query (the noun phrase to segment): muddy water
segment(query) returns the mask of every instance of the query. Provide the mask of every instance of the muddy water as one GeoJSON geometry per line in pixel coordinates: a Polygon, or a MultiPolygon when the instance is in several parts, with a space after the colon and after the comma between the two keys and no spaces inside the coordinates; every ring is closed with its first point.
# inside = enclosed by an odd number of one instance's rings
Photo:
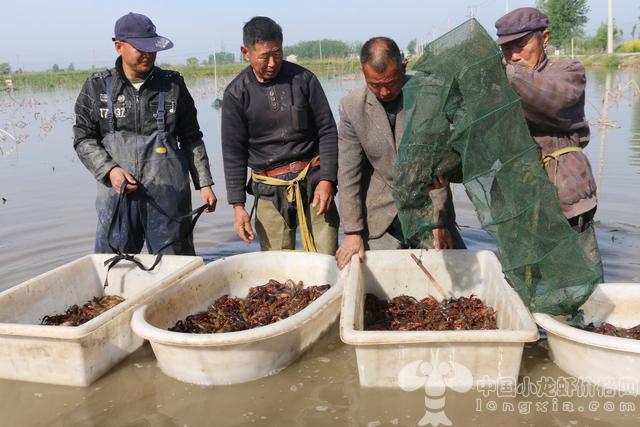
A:
{"type": "MultiPolygon", "coordinates": [[[[436,418],[425,418],[425,389],[412,392],[363,390],[359,387],[354,350],[340,342],[335,325],[307,354],[280,374],[246,384],[223,387],[202,387],[181,383],[163,375],[157,368],[150,346],[144,346],[87,389],[0,380],[0,426],[127,426],[346,425],[350,426],[413,425],[436,418]]],[[[70,127],[76,90],[58,90],[46,93],[14,92],[11,96],[0,92],[0,126],[22,143],[0,139],[0,291],[92,251],[95,222],[93,206],[95,184],[72,150],[70,127]]],[[[598,234],[608,282],[640,281],[640,191],[640,104],[634,93],[640,73],[625,71],[612,74],[590,71],[586,108],[592,125],[592,141],[587,151],[599,185],[598,234]]],[[[489,388],[462,393],[447,391],[444,413],[456,425],[526,426],[543,425],[564,426],[637,425],[640,403],[638,398],[600,395],[586,396],[575,394],[555,399],[547,384],[557,384],[567,376],[548,360],[545,341],[525,346],[521,376],[521,388],[515,396],[489,388]]],[[[225,205],[219,138],[219,114],[211,106],[213,99],[211,81],[191,83],[212,164],[217,193],[221,200],[218,212],[202,217],[195,232],[197,250],[207,261],[259,248],[238,242],[231,229],[231,210],[225,205]]],[[[462,188],[455,188],[456,207],[466,242],[471,249],[494,248],[488,236],[480,229],[462,188]]],[[[340,96],[361,83],[357,78],[322,79],[335,113],[340,96]]]]}

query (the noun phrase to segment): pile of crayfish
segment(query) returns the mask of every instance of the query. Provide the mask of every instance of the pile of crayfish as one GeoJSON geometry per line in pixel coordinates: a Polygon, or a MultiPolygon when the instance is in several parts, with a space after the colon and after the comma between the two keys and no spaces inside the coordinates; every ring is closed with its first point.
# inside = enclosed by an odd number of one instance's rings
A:
{"type": "Polygon", "coordinates": [[[429,296],[419,301],[410,296],[402,295],[388,300],[382,300],[372,294],[366,294],[364,312],[364,330],[387,330],[408,331],[412,330],[427,331],[462,330],[488,330],[497,329],[496,310],[486,305],[473,294],[469,297],[449,298],[439,302],[434,298],[429,296]]]}
{"type": "Polygon", "coordinates": [[[611,324],[604,322],[599,326],[595,327],[594,323],[590,323],[584,326],[578,326],[579,329],[604,335],[632,339],[640,340],[640,325],[637,325],[631,328],[627,328],[617,327],[611,324]]]}
{"type": "Polygon", "coordinates": [[[305,308],[329,289],[330,285],[304,287],[302,282],[295,283],[291,280],[281,283],[275,280],[271,280],[266,284],[250,288],[246,299],[225,295],[220,297],[205,311],[187,316],[185,320],[179,320],[174,326],[169,328],[170,331],[188,333],[219,333],[246,330],[274,323],[297,313],[305,308]]]}
{"type": "Polygon", "coordinates": [[[61,326],[79,326],[89,321],[124,301],[124,298],[117,295],[106,295],[102,297],[95,297],[82,306],[73,305],[66,310],[65,314],[54,315],[48,316],[44,316],[41,322],[42,325],[61,326]]]}

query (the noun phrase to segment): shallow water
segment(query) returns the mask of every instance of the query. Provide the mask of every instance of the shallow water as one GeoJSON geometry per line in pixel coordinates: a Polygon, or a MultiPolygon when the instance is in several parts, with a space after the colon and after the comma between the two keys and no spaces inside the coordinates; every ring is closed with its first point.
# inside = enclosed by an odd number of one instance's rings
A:
{"type": "MultiPolygon", "coordinates": [[[[2,425],[116,426],[277,425],[416,425],[425,414],[424,391],[406,392],[371,391],[359,388],[354,349],[341,343],[336,325],[308,353],[280,374],[246,384],[222,387],[202,387],[181,383],[162,375],[147,344],[90,387],[78,388],[0,380],[0,417],[2,425]]],[[[70,127],[77,90],[60,90],[46,93],[15,92],[11,95],[0,92],[0,127],[22,142],[16,145],[10,138],[0,139],[0,291],[90,252],[93,248],[95,183],[73,152],[70,127]]],[[[640,282],[640,191],[640,103],[634,92],[640,73],[628,70],[613,73],[591,70],[588,76],[587,113],[592,126],[592,140],[587,150],[599,187],[598,225],[597,232],[608,282],[640,282]],[[607,116],[603,119],[603,97],[609,84],[607,116]],[[599,128],[599,122],[611,125],[599,128]]],[[[457,425],[590,425],[636,425],[640,407],[639,398],[582,398],[574,395],[567,399],[574,408],[565,407],[547,396],[496,397],[495,391],[459,393],[447,392],[446,414],[457,425]],[[630,401],[636,405],[632,410],[623,406],[630,401]]],[[[212,165],[219,203],[217,213],[203,216],[195,231],[196,249],[207,261],[243,252],[259,250],[256,244],[246,245],[233,236],[231,209],[226,205],[219,139],[219,113],[212,108],[212,82],[200,81],[191,84],[212,165]]],[[[490,238],[479,227],[471,206],[461,186],[454,189],[458,221],[470,249],[495,248],[490,238]]],[[[534,382],[566,375],[548,360],[544,341],[526,346],[520,375],[534,382]]],[[[322,82],[337,119],[337,101],[348,91],[363,84],[358,77],[323,78],[322,82]]]]}

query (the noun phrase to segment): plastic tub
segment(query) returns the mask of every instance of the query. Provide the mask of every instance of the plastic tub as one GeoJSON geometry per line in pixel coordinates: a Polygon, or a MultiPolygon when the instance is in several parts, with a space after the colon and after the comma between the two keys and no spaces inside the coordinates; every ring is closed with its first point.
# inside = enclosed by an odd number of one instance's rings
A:
{"type": "MultiPolygon", "coordinates": [[[[636,340],[603,335],[578,329],[566,324],[564,317],[535,313],[534,317],[537,323],[547,331],[551,359],[564,371],[580,379],[606,388],[640,394],[640,341],[636,340]]],[[[609,283],[598,285],[593,293],[583,306],[585,324],[592,322],[597,325],[606,321],[614,326],[628,328],[640,324],[640,283],[609,283]]]]}
{"type": "Polygon", "coordinates": [[[216,261],[195,272],[134,313],[132,327],[136,334],[149,340],[158,361],[158,365],[165,374],[181,381],[204,385],[220,385],[246,382],[279,372],[301,355],[338,317],[342,287],[338,280],[339,272],[332,256],[313,253],[272,251],[238,255],[216,261]],[[305,286],[330,284],[331,288],[303,310],[290,317],[267,326],[242,331],[212,334],[195,334],[172,332],[166,329],[188,315],[203,311],[219,297],[226,294],[238,297],[245,297],[250,287],[265,284],[269,279],[303,281],[305,286]]]}
{"type": "MultiPolygon", "coordinates": [[[[89,385],[113,366],[142,345],[144,341],[131,332],[130,321],[134,310],[157,292],[170,285],[191,271],[203,265],[202,257],[164,256],[153,272],[144,272],[128,261],[122,261],[109,272],[109,286],[103,290],[106,269],[103,262],[114,255],[98,254],[83,257],[0,293],[0,378],[65,385],[83,386],[89,385]],[[74,304],[80,305],[97,296],[106,294],[123,296],[125,301],[111,309],[80,326],[44,326],[39,324],[45,315],[64,313],[68,307],[74,304]]],[[[137,255],[144,265],[149,265],[155,260],[155,255],[137,255]]]]}
{"type": "MultiPolygon", "coordinates": [[[[355,347],[360,383],[363,387],[388,388],[399,388],[403,385],[400,377],[408,373],[415,381],[426,374],[424,369],[438,370],[449,386],[462,388],[477,385],[478,381],[488,382],[517,381],[524,343],[538,340],[538,331],[532,317],[517,294],[504,279],[499,262],[494,254],[488,251],[448,250],[439,251],[400,250],[396,251],[369,251],[360,267],[351,269],[345,285],[340,324],[341,339],[355,347]],[[438,282],[455,297],[475,295],[497,311],[498,330],[474,331],[363,331],[363,307],[365,293],[372,293],[381,298],[388,299],[401,295],[408,295],[420,299],[430,295],[441,301],[441,296],[410,256],[412,253],[419,257],[438,282]]],[[[354,257],[351,262],[352,267],[359,261],[354,257]]]]}

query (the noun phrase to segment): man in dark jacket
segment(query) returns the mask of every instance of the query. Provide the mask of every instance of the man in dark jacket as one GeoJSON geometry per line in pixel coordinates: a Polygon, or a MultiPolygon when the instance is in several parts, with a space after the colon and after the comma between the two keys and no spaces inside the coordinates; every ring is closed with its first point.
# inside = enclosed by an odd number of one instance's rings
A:
{"type": "Polygon", "coordinates": [[[179,73],[154,67],[156,52],[173,47],[172,41],[158,35],[151,20],[144,15],[129,13],[116,21],[114,43],[119,56],[115,68],[94,74],[85,83],[75,105],[74,147],[81,161],[98,181],[98,194],[96,204],[98,223],[96,235],[95,253],[113,252],[140,253],[145,240],[150,253],[193,255],[194,251],[190,218],[179,218],[191,212],[191,194],[189,186],[189,172],[209,212],[215,209],[216,197],[211,188],[213,184],[207,155],[196,116],[194,102],[179,73]],[[127,193],[121,204],[118,203],[119,193],[127,193]],[[117,215],[120,221],[111,221],[117,215]],[[119,204],[119,212],[114,211],[119,204]]]}
{"type": "Polygon", "coordinates": [[[300,228],[301,239],[304,249],[333,255],[336,250],[339,219],[333,198],[337,176],[337,129],[325,95],[316,76],[301,66],[283,61],[282,30],[276,22],[266,17],[254,17],[244,25],[242,53],[250,65],[235,78],[225,90],[222,111],[222,146],[228,201],[234,208],[234,227],[241,239],[249,243],[254,237],[249,214],[245,207],[247,189],[254,195],[256,202],[256,228],[262,250],[294,249],[296,228],[300,228]],[[247,166],[252,170],[251,185],[247,188],[247,166]]]}
{"type": "Polygon", "coordinates": [[[549,177],[556,187],[565,216],[578,235],[586,254],[596,263],[602,265],[592,220],[597,209],[596,184],[589,161],[583,151],[590,139],[590,131],[584,112],[586,80],[584,66],[576,60],[549,61],[545,52],[550,36],[547,16],[535,8],[526,7],[513,10],[496,21],[498,39],[497,44],[501,46],[506,62],[506,73],[513,90],[521,97],[524,113],[532,136],[540,149],[542,163],[549,177]]]}

